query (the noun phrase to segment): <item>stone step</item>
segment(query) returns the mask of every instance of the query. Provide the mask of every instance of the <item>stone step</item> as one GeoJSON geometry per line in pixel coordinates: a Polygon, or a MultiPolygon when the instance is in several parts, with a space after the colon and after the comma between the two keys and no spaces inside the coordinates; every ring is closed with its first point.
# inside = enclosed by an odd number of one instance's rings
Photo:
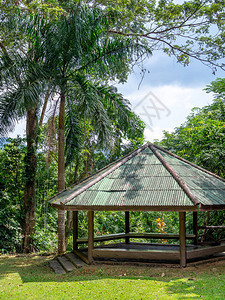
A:
{"type": "Polygon", "coordinates": [[[82,267],[86,265],[85,262],[84,262],[76,255],[72,252],[65,254],[65,256],[78,268],[82,267]]]}
{"type": "Polygon", "coordinates": [[[74,264],[72,263],[70,263],[72,262],[65,257],[67,256],[58,256],[57,258],[59,262],[65,270],[67,272],[69,272],[75,269],[76,268],[74,264]]]}
{"type": "Polygon", "coordinates": [[[55,273],[60,275],[62,274],[66,274],[66,272],[63,268],[62,266],[57,259],[54,259],[50,261],[49,264],[51,268],[52,268],[55,273]]]}

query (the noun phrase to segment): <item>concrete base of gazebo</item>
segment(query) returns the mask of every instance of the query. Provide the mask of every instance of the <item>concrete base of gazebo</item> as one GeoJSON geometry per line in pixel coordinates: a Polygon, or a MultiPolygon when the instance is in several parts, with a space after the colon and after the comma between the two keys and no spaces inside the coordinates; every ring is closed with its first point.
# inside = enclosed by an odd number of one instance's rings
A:
{"type": "MultiPolygon", "coordinates": [[[[180,263],[180,256],[179,245],[148,243],[124,242],[95,246],[92,251],[92,263],[97,264],[105,264],[120,265],[127,264],[131,265],[158,266],[162,265],[169,267],[178,267],[180,263]]],[[[190,244],[186,245],[187,265],[207,263],[225,259],[225,243],[221,243],[220,245],[209,246],[194,245],[190,244]]],[[[64,274],[73,270],[84,266],[89,263],[88,258],[88,248],[79,248],[79,250],[75,250],[62,256],[59,256],[50,261],[50,267],[58,274],[64,274]]],[[[84,239],[82,239],[83,243],[84,239]]]]}
{"type": "MultiPolygon", "coordinates": [[[[92,253],[94,261],[97,260],[109,260],[111,259],[119,261],[140,261],[151,262],[180,263],[180,256],[179,245],[171,245],[136,243],[132,243],[128,244],[124,243],[119,243],[102,246],[98,246],[93,249],[92,253]]],[[[186,245],[187,262],[211,256],[215,254],[221,253],[225,251],[225,243],[215,246],[186,245]]],[[[88,251],[87,249],[83,249],[81,252],[85,255],[88,251]]]]}

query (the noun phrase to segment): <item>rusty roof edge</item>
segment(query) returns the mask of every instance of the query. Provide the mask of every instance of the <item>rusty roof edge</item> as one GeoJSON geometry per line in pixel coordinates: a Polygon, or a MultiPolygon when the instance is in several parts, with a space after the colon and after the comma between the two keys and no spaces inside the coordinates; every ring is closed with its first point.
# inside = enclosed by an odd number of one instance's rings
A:
{"type": "Polygon", "coordinates": [[[169,172],[178,183],[182,189],[190,199],[193,203],[195,205],[200,205],[201,203],[199,201],[193,194],[190,190],[188,186],[186,184],[180,177],[172,168],[166,161],[158,151],[154,148],[156,146],[153,144],[149,144],[149,147],[155,155],[160,161],[163,165],[169,172]]]}
{"type": "Polygon", "coordinates": [[[194,167],[214,177],[224,182],[225,182],[225,179],[205,169],[185,159],[173,153],[172,153],[165,149],[157,145],[153,144],[152,144],[154,147],[174,157],[194,167]]]}
{"type": "MultiPolygon", "coordinates": [[[[79,189],[72,194],[68,197],[59,203],[62,205],[65,205],[75,197],[77,196],[102,179],[125,163],[129,160],[136,155],[141,152],[149,146],[149,143],[146,143],[146,144],[137,149],[125,156],[111,164],[109,164],[113,166],[102,174],[97,177],[97,178],[90,182],[85,186],[79,189]]],[[[101,171],[105,169],[107,167],[105,167],[87,178],[85,179],[91,179],[89,178],[97,174],[101,171]]],[[[108,164],[107,169],[109,166],[108,164]]]]}

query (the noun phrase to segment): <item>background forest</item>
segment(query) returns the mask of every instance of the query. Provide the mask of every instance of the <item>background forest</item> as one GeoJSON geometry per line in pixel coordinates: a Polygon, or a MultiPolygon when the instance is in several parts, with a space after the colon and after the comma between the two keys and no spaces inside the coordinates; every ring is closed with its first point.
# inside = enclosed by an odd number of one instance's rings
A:
{"type": "MultiPolygon", "coordinates": [[[[0,131],[1,137],[0,144],[0,252],[30,252],[35,251],[54,252],[57,247],[57,224],[65,225],[66,243],[70,249],[72,243],[70,233],[72,226],[71,213],[58,212],[49,206],[47,200],[57,193],[89,176],[104,166],[141,146],[144,142],[144,124],[132,110],[129,101],[122,96],[112,84],[116,82],[125,83],[134,66],[138,66],[143,77],[145,73],[144,60],[159,50],[175,58],[177,62],[187,66],[191,59],[196,59],[211,68],[215,74],[216,68],[224,69],[224,1],[188,1],[178,5],[170,1],[52,1],[1,1],[0,48],[0,131]],[[7,140],[8,133],[22,117],[26,119],[26,136],[7,140]]],[[[217,79],[205,90],[214,94],[213,103],[201,109],[195,108],[184,124],[179,127],[172,133],[165,132],[164,140],[156,142],[169,150],[224,177],[225,153],[224,131],[225,127],[225,79],[217,79]]],[[[148,232],[178,232],[178,213],[134,212],[131,215],[131,231],[148,232]]],[[[95,216],[95,234],[124,232],[124,213],[97,212],[95,216]]],[[[224,225],[224,212],[217,212],[210,215],[201,214],[199,223],[224,225]]],[[[79,212],[79,237],[85,236],[87,232],[87,216],[85,212],[79,212]]],[[[187,232],[192,229],[192,217],[187,215],[187,232]]],[[[224,239],[224,232],[212,233],[214,238],[224,239]]],[[[207,239],[206,232],[202,232],[203,238],[207,239]]]]}
{"type": "MultiPolygon", "coordinates": [[[[206,88],[206,92],[211,92],[214,98],[211,104],[201,108],[193,108],[193,113],[187,118],[186,122],[179,127],[172,133],[165,132],[163,140],[155,142],[168,150],[205,168],[225,178],[225,147],[225,79],[218,79],[206,88]]],[[[25,140],[19,137],[15,139],[1,139],[0,162],[0,184],[1,188],[0,205],[0,230],[1,252],[15,251],[20,252],[23,233],[24,195],[24,181],[25,165],[24,161],[26,150],[25,140]]],[[[57,154],[56,135],[49,140],[50,129],[57,133],[57,117],[54,123],[54,131],[52,127],[52,120],[45,124],[41,132],[37,158],[36,211],[36,222],[33,236],[34,250],[44,252],[55,252],[57,247],[57,211],[50,207],[47,200],[57,192],[57,154]]],[[[90,125],[85,127],[85,134],[79,149],[79,158],[67,164],[66,171],[66,183],[68,187],[111,162],[119,158],[143,144],[143,126],[137,139],[124,141],[121,136],[116,145],[107,152],[97,145],[92,136],[93,129],[90,125]]],[[[178,232],[179,220],[177,213],[139,212],[131,212],[131,230],[135,232],[168,232],[173,233],[178,232]]],[[[95,212],[95,235],[124,232],[124,212],[95,212]]],[[[205,213],[200,214],[199,225],[225,225],[225,212],[211,212],[210,217],[205,213]]],[[[79,212],[79,237],[87,236],[87,212],[79,212]]],[[[187,232],[191,233],[192,227],[192,215],[187,214],[187,232]]],[[[224,238],[224,232],[218,231],[209,234],[219,239],[224,238]]],[[[72,241],[69,236],[68,248],[72,247],[72,241]]]]}

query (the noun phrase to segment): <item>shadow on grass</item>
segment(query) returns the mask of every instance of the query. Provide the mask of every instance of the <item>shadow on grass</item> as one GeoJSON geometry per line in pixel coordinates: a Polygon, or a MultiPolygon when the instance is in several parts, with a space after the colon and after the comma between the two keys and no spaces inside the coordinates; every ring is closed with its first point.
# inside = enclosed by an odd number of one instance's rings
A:
{"type": "Polygon", "coordinates": [[[197,299],[202,296],[205,299],[225,299],[225,261],[218,262],[219,265],[216,273],[212,271],[213,265],[205,266],[202,268],[190,267],[185,269],[173,268],[158,268],[146,266],[96,265],[87,266],[73,271],[64,275],[56,275],[49,266],[49,261],[54,257],[40,256],[0,256],[0,282],[11,274],[18,273],[23,283],[57,283],[94,281],[115,280],[127,280],[126,284],[138,285],[139,284],[147,284],[150,290],[153,285],[158,285],[163,287],[169,295],[177,294],[178,299],[189,299],[191,294],[191,299],[197,299]]]}

